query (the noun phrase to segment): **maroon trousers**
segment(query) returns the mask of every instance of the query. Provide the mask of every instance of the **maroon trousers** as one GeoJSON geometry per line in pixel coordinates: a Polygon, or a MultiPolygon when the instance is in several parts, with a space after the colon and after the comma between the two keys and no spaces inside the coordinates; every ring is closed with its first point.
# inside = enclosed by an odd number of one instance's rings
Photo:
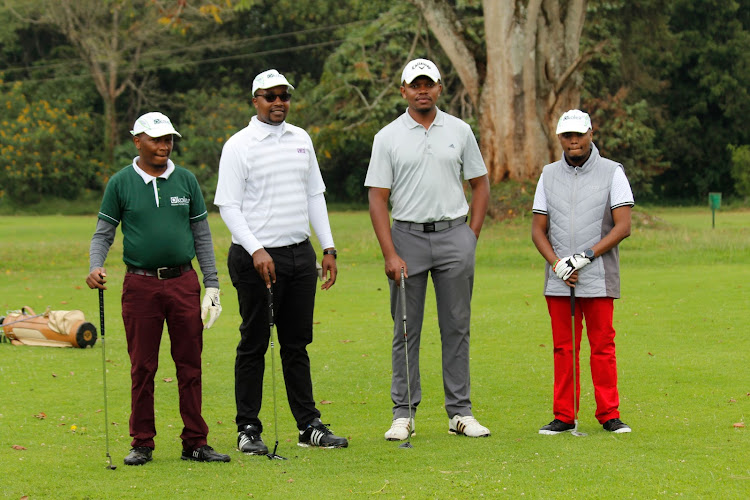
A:
{"type": "MultiPolygon", "coordinates": [[[[617,375],[613,321],[613,299],[606,297],[598,298],[576,298],[575,319],[576,341],[575,351],[576,361],[576,407],[580,409],[580,346],[584,319],[590,347],[590,364],[596,404],[596,419],[602,424],[611,418],[619,418],[619,396],[617,386],[617,375]]],[[[573,358],[570,297],[546,297],[552,326],[554,350],[554,389],[553,412],[555,418],[567,423],[573,423],[575,419],[573,401],[573,358]]]]}
{"type": "Polygon", "coordinates": [[[131,413],[129,429],[133,439],[131,445],[154,448],[154,437],[156,433],[154,413],[154,380],[158,367],[158,357],[164,323],[166,319],[171,345],[171,354],[175,363],[179,397],[179,407],[184,426],[181,436],[184,448],[190,450],[207,444],[208,427],[201,415],[202,395],[201,364],[203,326],[200,316],[200,286],[195,270],[191,270],[176,278],[163,280],[154,277],[125,273],[122,296],[122,312],[131,363],[131,413]]]}

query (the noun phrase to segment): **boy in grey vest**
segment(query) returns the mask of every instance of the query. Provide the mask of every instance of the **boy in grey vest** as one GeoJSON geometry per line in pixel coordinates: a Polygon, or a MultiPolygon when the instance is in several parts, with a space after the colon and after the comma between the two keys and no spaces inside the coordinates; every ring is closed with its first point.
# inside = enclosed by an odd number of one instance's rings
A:
{"type": "Polygon", "coordinates": [[[578,361],[584,319],[591,350],[590,363],[597,407],[596,418],[606,431],[621,433],[631,432],[631,428],[620,420],[613,321],[613,300],[620,297],[619,257],[618,244],[630,235],[633,194],[621,164],[602,157],[592,141],[593,135],[589,114],[576,109],[564,113],[559,120],[556,132],[563,150],[561,159],[544,167],[538,183],[533,206],[532,239],[539,252],[546,260],[544,292],[551,320],[554,348],[554,387],[553,408],[554,420],[540,429],[539,434],[553,435],[574,429],[580,393],[578,361]],[[573,338],[575,338],[575,365],[573,357],[573,338]],[[573,315],[575,324],[575,336],[571,327],[573,315]]]}

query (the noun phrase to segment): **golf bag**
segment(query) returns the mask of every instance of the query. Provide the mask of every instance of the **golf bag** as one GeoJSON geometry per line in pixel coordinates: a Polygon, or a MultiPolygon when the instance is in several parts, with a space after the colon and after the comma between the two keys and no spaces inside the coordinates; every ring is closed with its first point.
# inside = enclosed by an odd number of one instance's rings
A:
{"type": "Polygon", "coordinates": [[[36,314],[29,306],[24,306],[21,310],[8,312],[4,318],[0,319],[0,325],[5,336],[15,345],[86,348],[95,344],[97,339],[97,331],[94,325],[86,321],[83,312],[79,310],[65,311],[50,311],[49,307],[43,314],[36,314]]]}

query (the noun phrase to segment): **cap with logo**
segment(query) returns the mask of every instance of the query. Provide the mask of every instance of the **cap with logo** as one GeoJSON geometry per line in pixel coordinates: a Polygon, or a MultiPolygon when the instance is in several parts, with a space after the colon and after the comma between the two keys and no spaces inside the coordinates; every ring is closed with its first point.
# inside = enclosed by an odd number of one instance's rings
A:
{"type": "Polygon", "coordinates": [[[435,82],[437,82],[441,79],[441,75],[435,63],[429,60],[419,58],[411,61],[404,67],[401,78],[402,83],[410,84],[414,79],[420,76],[427,76],[435,82]]]}
{"type": "Polygon", "coordinates": [[[566,111],[559,119],[556,131],[556,134],[560,134],[570,132],[575,132],[583,134],[592,128],[591,120],[588,114],[577,109],[566,111]]]}
{"type": "Polygon", "coordinates": [[[151,137],[156,138],[174,134],[181,138],[181,134],[178,133],[167,116],[159,112],[149,112],[138,118],[135,122],[131,134],[134,136],[144,132],[151,137]]]}
{"type": "Polygon", "coordinates": [[[282,85],[287,86],[288,90],[294,90],[294,88],[287,80],[284,75],[280,74],[276,69],[270,69],[259,74],[254,78],[252,86],[252,95],[254,96],[258,89],[266,89],[282,85]]]}

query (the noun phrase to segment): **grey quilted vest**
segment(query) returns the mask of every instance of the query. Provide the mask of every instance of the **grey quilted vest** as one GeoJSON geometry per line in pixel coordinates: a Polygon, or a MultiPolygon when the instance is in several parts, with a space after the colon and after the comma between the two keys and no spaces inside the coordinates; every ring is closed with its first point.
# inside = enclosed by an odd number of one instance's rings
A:
{"type": "MultiPolygon", "coordinates": [[[[620,164],[600,156],[593,142],[591,156],[581,167],[573,168],[565,162],[564,157],[559,161],[546,165],[543,170],[544,187],[547,203],[548,227],[548,238],[557,256],[563,258],[591,247],[609,233],[614,226],[611,210],[610,194],[613,176],[616,168],[624,168],[620,164]]],[[[619,251],[617,246],[608,252],[596,258],[579,272],[579,277],[575,292],[577,297],[605,297],[620,298],[619,251]]],[[[570,296],[570,289],[552,270],[548,263],[545,268],[544,294],[548,296],[570,296]]]]}

